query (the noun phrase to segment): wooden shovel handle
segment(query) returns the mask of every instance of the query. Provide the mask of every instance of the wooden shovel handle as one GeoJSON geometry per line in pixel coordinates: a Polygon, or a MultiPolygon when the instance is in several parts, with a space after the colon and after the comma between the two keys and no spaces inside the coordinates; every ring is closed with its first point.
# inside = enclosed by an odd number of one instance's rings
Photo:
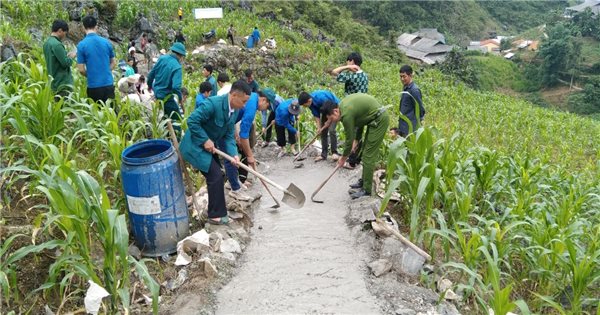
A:
{"type": "Polygon", "coordinates": [[[195,188],[192,183],[191,178],[187,169],[185,166],[185,163],[179,150],[179,144],[174,130],[172,124],[169,119],[167,122],[167,127],[170,135],[171,141],[172,141],[178,156],[179,161],[183,174],[184,174],[185,182],[191,192],[195,210],[193,211],[192,216],[198,215],[197,211],[201,210],[200,209],[200,205],[196,197],[196,193],[195,188]]]}
{"type": "Polygon", "coordinates": [[[311,196],[311,198],[315,198],[314,197],[324,186],[330,179],[341,167],[342,166],[338,165],[336,167],[331,173],[317,188],[313,193],[311,196]]]}
{"type": "Polygon", "coordinates": [[[296,161],[306,150],[312,143],[314,143],[323,131],[326,128],[321,128],[318,132],[304,147],[294,159],[293,161],[296,161]]]}
{"type": "MultiPolygon", "coordinates": [[[[275,120],[272,120],[264,130],[266,130],[270,128],[275,122],[275,120]]],[[[258,139],[265,133],[261,130],[262,131],[258,134],[257,139],[258,139]]]]}
{"type": "Polygon", "coordinates": [[[388,224],[379,218],[375,219],[379,224],[382,227],[386,230],[390,232],[395,236],[404,244],[412,249],[417,253],[423,257],[428,261],[432,260],[431,259],[431,256],[420,248],[418,247],[400,234],[399,232],[388,226],[388,224]]]}
{"type": "MultiPolygon", "coordinates": [[[[280,190],[286,193],[290,193],[287,190],[278,184],[272,181],[256,171],[242,163],[240,163],[236,164],[243,169],[249,172],[268,183],[280,190]]],[[[231,162],[235,162],[235,159],[223,152],[218,149],[215,148],[214,151],[217,154],[231,162]]]]}

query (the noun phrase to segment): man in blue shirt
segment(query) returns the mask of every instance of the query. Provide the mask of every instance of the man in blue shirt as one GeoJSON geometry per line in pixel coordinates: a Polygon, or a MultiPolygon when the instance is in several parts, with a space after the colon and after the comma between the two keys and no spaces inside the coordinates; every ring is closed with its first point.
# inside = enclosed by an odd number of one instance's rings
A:
{"type": "Polygon", "coordinates": [[[199,88],[199,92],[196,97],[195,104],[195,109],[197,109],[204,100],[210,96],[212,90],[212,86],[209,82],[205,81],[200,84],[199,88]]]}
{"type": "Polygon", "coordinates": [[[408,123],[401,118],[400,117],[398,127],[399,135],[406,138],[410,133],[416,131],[425,114],[425,110],[423,106],[421,92],[417,85],[413,82],[412,78],[413,70],[409,65],[403,65],[400,70],[400,78],[404,87],[401,95],[400,106],[400,113],[407,117],[411,124],[410,128],[408,123]],[[417,109],[419,118],[417,123],[417,109]]]}
{"type": "Polygon", "coordinates": [[[298,99],[298,103],[302,106],[310,108],[317,126],[317,130],[321,130],[321,128],[328,128],[321,133],[321,140],[322,146],[321,155],[315,158],[316,161],[326,160],[329,148],[328,137],[331,142],[331,147],[332,159],[336,162],[339,158],[339,154],[337,148],[337,144],[336,123],[327,121],[327,117],[320,112],[322,106],[327,102],[332,102],[335,104],[339,104],[340,100],[330,91],[326,90],[319,90],[311,92],[310,94],[304,91],[299,94],[298,99]]]}
{"type": "Polygon", "coordinates": [[[82,22],[86,32],[86,36],[77,46],[77,66],[80,73],[87,78],[87,95],[94,101],[105,101],[115,98],[113,77],[111,71],[116,65],[114,50],[111,43],[106,39],[97,34],[97,20],[91,15],[84,17],[82,22]]]}
{"type": "Polygon", "coordinates": [[[206,79],[205,81],[209,82],[212,86],[212,90],[210,96],[216,96],[217,94],[218,88],[216,79],[212,76],[213,70],[213,66],[209,64],[205,64],[203,67],[202,74],[206,79]]]}
{"type": "Polygon", "coordinates": [[[298,103],[297,99],[288,99],[279,105],[276,110],[275,119],[275,126],[277,137],[277,143],[281,150],[279,157],[285,156],[286,137],[285,136],[286,129],[288,134],[288,141],[291,147],[291,153],[295,155],[297,154],[294,146],[299,136],[297,130],[293,126],[295,120],[295,116],[299,115],[301,111],[301,107],[298,103]]]}
{"type": "MultiPolygon", "coordinates": [[[[254,124],[257,111],[266,110],[275,100],[275,94],[273,90],[269,89],[255,93],[251,93],[250,97],[243,107],[238,113],[236,123],[239,123],[239,131],[236,136],[238,143],[238,148],[245,164],[255,169],[256,167],[256,161],[253,154],[253,148],[256,141],[254,124]]],[[[231,186],[232,191],[230,196],[242,200],[246,197],[240,194],[240,190],[241,186],[238,176],[243,184],[247,178],[247,172],[241,169],[237,169],[231,165],[228,161],[225,161],[225,167],[227,176],[231,186]]]]}
{"type": "Polygon", "coordinates": [[[253,40],[253,46],[251,47],[257,47],[259,43],[260,39],[260,33],[258,29],[259,28],[255,26],[251,36],[252,36],[253,40]]]}
{"type": "MultiPolygon", "coordinates": [[[[177,42],[172,45],[170,54],[161,55],[147,77],[148,85],[154,92],[156,99],[163,101],[164,117],[180,123],[182,115],[178,101],[182,101],[182,68],[181,64],[186,56],[186,50],[184,44],[177,42]],[[178,96],[176,101],[174,96],[178,96]]],[[[179,124],[175,124],[174,128],[178,131],[181,130],[179,124]]]]}

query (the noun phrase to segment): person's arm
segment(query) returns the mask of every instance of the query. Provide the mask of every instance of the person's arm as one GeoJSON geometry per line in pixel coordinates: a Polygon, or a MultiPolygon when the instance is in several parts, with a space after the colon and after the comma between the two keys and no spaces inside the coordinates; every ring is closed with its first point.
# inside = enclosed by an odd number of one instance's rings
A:
{"type": "Polygon", "coordinates": [[[87,73],[85,64],[79,64],[78,62],[77,67],[78,69],[81,74],[85,77],[87,77],[87,73]]]}
{"type": "Polygon", "coordinates": [[[111,58],[110,63],[110,68],[112,71],[115,67],[117,63],[116,64],[116,60],[115,58],[111,58]]]}
{"type": "Polygon", "coordinates": [[[356,65],[345,65],[336,68],[332,70],[332,74],[335,75],[339,75],[342,71],[347,70],[349,70],[355,72],[361,69],[360,68],[360,67],[356,65]]]}
{"type": "Polygon", "coordinates": [[[183,100],[181,91],[182,83],[182,70],[183,69],[179,68],[173,72],[172,77],[172,87],[173,91],[179,98],[179,100],[183,100]]]}
{"type": "Polygon", "coordinates": [[[233,163],[236,167],[239,162],[239,159],[235,137],[235,124],[230,122],[228,123],[227,124],[227,131],[224,138],[225,148],[226,153],[235,159],[236,159],[236,163],[233,163]]]}
{"type": "Polygon", "coordinates": [[[345,141],[344,145],[343,156],[348,157],[351,153],[353,145],[353,141],[356,139],[356,130],[354,124],[354,119],[351,118],[353,117],[346,117],[343,122],[344,129],[345,135],[345,141]]]}
{"type": "Polygon", "coordinates": [[[292,123],[294,122],[293,115],[290,114],[287,118],[286,116],[286,123],[285,128],[292,134],[296,134],[297,132],[297,131],[294,127],[292,123]]]}
{"type": "Polygon", "coordinates": [[[320,130],[321,128],[321,122],[320,117],[316,117],[315,115],[314,119],[317,127],[317,130],[320,130]]]}
{"type": "Polygon", "coordinates": [[[413,95],[415,99],[419,105],[419,119],[422,120],[425,114],[425,110],[422,102],[422,98],[421,91],[417,88],[414,89],[414,93],[413,95]]]}
{"type": "Polygon", "coordinates": [[[70,67],[72,63],[72,59],[68,57],[67,53],[64,47],[64,46],[56,44],[52,48],[53,53],[61,66],[61,67],[65,68],[69,68],[70,67]]]}
{"type": "Polygon", "coordinates": [[[154,81],[157,69],[156,65],[159,63],[157,62],[152,68],[147,77],[147,83],[149,91],[151,91],[153,88],[153,81],[154,81]]]}

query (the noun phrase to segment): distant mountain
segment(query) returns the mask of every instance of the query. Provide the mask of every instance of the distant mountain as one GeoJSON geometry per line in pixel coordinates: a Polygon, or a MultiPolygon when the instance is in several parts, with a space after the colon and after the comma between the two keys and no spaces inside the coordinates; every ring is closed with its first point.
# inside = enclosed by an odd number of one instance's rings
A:
{"type": "Polygon", "coordinates": [[[356,18],[364,20],[379,28],[381,34],[385,36],[407,32],[411,32],[423,28],[436,28],[445,34],[450,43],[457,44],[465,43],[468,39],[485,37],[489,32],[495,32],[499,34],[520,32],[532,27],[545,23],[550,15],[557,10],[561,11],[570,4],[566,0],[548,1],[507,1],[495,0],[479,1],[467,0],[465,1],[347,1],[335,2],[336,4],[348,8],[356,18]]]}

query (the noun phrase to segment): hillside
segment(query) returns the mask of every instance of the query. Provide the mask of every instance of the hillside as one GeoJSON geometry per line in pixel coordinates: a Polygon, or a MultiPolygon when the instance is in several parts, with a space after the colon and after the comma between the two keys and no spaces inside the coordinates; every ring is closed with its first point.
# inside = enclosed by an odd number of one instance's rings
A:
{"type": "MultiPolygon", "coordinates": [[[[490,308],[497,314],[511,311],[524,313],[597,313],[600,296],[600,180],[598,167],[600,122],[563,112],[549,111],[522,100],[493,92],[475,90],[436,70],[416,66],[414,79],[421,89],[426,110],[424,127],[406,139],[384,139],[380,165],[387,170],[388,195],[381,210],[388,210],[400,224],[400,231],[433,256],[433,271],[408,280],[433,289],[441,276],[451,279],[456,306],[465,313],[487,314],[490,308]],[[385,207],[393,191],[401,195],[397,202],[385,207]]],[[[81,307],[88,280],[101,284],[111,292],[104,305],[106,313],[126,312],[133,303],[141,313],[150,313],[150,305],[141,306],[131,298],[135,292],[154,297],[172,295],[162,284],[173,277],[172,261],[138,260],[126,252],[130,241],[127,220],[127,202],[121,188],[121,154],[126,147],[147,138],[166,138],[166,126],[158,117],[158,107],[150,115],[132,103],[116,101],[117,112],[108,105],[93,103],[85,95],[86,79],[75,73],[75,92],[65,99],[54,103],[41,46],[53,18],[69,19],[73,30],[66,44],[70,50],[81,35],[63,2],[35,1],[1,2],[3,44],[11,43],[22,54],[0,65],[0,123],[2,127],[2,226],[29,227],[28,232],[3,241],[0,250],[1,311],[42,313],[45,305],[54,311],[75,311],[81,307]]],[[[84,1],[86,10],[102,15],[103,28],[113,39],[118,60],[123,57],[129,36],[137,37],[140,12],[149,20],[160,48],[169,48],[169,32],[183,30],[189,54],[184,63],[184,84],[190,91],[185,117],[189,117],[201,78],[200,67],[209,59],[207,53],[190,53],[202,44],[202,33],[214,28],[219,38],[224,38],[227,26],[233,24],[243,38],[257,25],[265,38],[275,37],[279,48],[267,54],[240,49],[248,59],[238,61],[239,69],[217,67],[237,79],[244,67],[252,67],[261,86],[274,88],[283,98],[296,97],[301,90],[331,89],[339,97],[344,89],[328,72],[343,63],[349,51],[360,51],[364,59],[363,68],[370,78],[369,92],[384,105],[391,105],[391,126],[397,126],[401,85],[398,72],[405,59],[378,35],[375,27],[353,19],[346,5],[387,11],[386,21],[407,22],[391,14],[419,7],[419,17],[429,17],[424,5],[436,7],[435,18],[450,17],[453,9],[474,13],[465,20],[458,14],[445,26],[465,33],[499,26],[480,17],[491,16],[479,2],[412,2],[400,9],[401,2],[333,3],[329,1],[305,2],[190,1],[182,4],[186,14],[182,22],[175,17],[179,3],[172,1],[126,1],[84,1]],[[194,7],[225,6],[223,20],[194,21],[189,13],[194,7]]],[[[498,59],[474,57],[481,67],[489,66],[485,73],[488,86],[512,86],[514,66],[498,59]]],[[[300,120],[304,144],[316,130],[311,116],[303,113],[300,120]]],[[[201,176],[194,172],[194,183],[204,182],[201,176]]],[[[293,178],[294,172],[278,175],[293,178]]],[[[531,11],[543,4],[530,4],[531,11]]],[[[345,140],[340,126],[340,140],[345,140]]]]}
{"type": "Polygon", "coordinates": [[[515,34],[535,26],[545,23],[547,17],[555,10],[561,11],[568,6],[567,1],[504,1],[500,0],[488,1],[476,1],[469,1],[371,1],[359,2],[351,1],[338,3],[351,11],[355,17],[366,21],[379,28],[381,35],[400,34],[404,32],[412,32],[421,28],[436,28],[445,35],[449,43],[462,45],[473,39],[485,38],[489,32],[496,32],[500,34],[515,34]]]}

